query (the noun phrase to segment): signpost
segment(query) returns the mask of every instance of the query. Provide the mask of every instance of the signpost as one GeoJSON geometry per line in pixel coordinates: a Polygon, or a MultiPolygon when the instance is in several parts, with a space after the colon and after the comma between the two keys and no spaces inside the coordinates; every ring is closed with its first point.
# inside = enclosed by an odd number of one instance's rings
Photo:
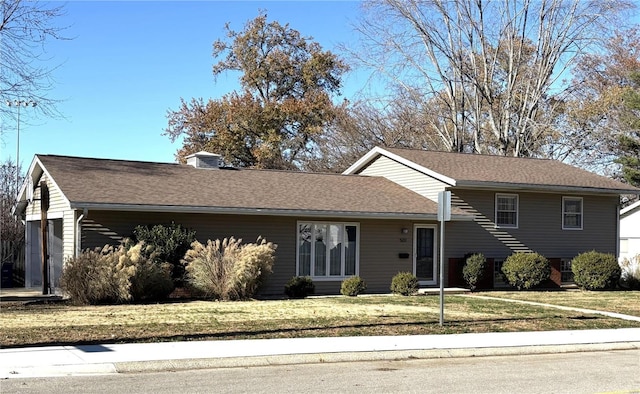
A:
{"type": "Polygon", "coordinates": [[[440,224],[440,254],[439,252],[440,260],[439,268],[440,298],[440,316],[439,323],[442,327],[444,323],[444,244],[444,230],[445,222],[451,220],[451,191],[442,191],[438,193],[438,207],[437,218],[440,224]]]}

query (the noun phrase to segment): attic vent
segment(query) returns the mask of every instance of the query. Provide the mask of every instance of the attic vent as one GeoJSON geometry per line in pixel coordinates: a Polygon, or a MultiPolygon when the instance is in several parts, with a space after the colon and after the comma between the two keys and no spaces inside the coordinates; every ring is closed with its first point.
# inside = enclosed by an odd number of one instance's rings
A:
{"type": "Polygon", "coordinates": [[[196,168],[218,169],[220,165],[220,155],[202,151],[195,153],[190,155],[186,157],[187,161],[187,164],[192,166],[196,168]]]}

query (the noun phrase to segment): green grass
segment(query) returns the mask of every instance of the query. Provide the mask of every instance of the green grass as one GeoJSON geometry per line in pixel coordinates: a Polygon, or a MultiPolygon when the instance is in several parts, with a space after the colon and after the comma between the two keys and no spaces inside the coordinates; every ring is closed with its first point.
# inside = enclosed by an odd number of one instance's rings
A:
{"type": "MultiPolygon", "coordinates": [[[[45,304],[3,303],[0,309],[0,347],[61,344],[142,342],[160,341],[335,336],[442,334],[471,332],[522,331],[640,327],[640,323],[610,318],[600,315],[563,311],[558,309],[477,298],[473,296],[448,295],[445,299],[445,326],[439,326],[439,296],[402,297],[398,296],[335,297],[282,300],[231,302],[199,301],[134,305],[76,306],[63,303],[45,304]]],[[[610,310],[640,316],[640,292],[490,292],[483,295],[547,302],[592,309],[610,310]]]]}

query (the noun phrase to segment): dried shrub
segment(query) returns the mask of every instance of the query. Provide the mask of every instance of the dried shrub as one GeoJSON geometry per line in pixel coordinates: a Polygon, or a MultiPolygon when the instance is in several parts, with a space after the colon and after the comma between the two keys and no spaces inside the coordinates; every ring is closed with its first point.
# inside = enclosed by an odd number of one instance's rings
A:
{"type": "Polygon", "coordinates": [[[510,285],[515,287],[519,290],[525,289],[529,289],[549,279],[551,271],[550,263],[545,257],[537,253],[527,253],[519,252],[511,255],[505,260],[502,267],[502,271],[510,285]]]}
{"type": "Polygon", "coordinates": [[[615,256],[611,254],[607,254],[595,251],[589,251],[578,255],[571,261],[571,267],[574,274],[574,282],[581,288],[589,290],[595,290],[612,289],[616,287],[621,276],[621,268],[615,256]]]}
{"type": "Polygon", "coordinates": [[[463,277],[465,281],[469,286],[472,291],[476,289],[477,284],[482,278],[484,274],[486,259],[483,254],[479,253],[469,255],[466,259],[463,269],[463,277]]]}
{"type": "Polygon", "coordinates": [[[640,254],[638,254],[629,259],[625,258],[620,262],[621,271],[621,275],[620,282],[621,286],[628,289],[640,289],[640,254]]]}
{"type": "MultiPolygon", "coordinates": [[[[97,248],[93,250],[86,250],[76,257],[68,259],[65,264],[60,280],[60,285],[63,291],[68,295],[72,302],[80,304],[97,304],[126,302],[131,300],[130,287],[130,279],[135,273],[135,267],[127,262],[132,257],[126,255],[122,246],[115,249],[110,245],[106,245],[102,248],[97,248]]],[[[136,250],[132,250],[134,255],[136,250]]]]}
{"type": "Polygon", "coordinates": [[[293,276],[288,282],[285,286],[284,290],[286,295],[291,298],[304,298],[314,293],[315,291],[315,285],[312,280],[310,276],[293,276]]]}
{"type": "Polygon", "coordinates": [[[419,287],[419,282],[416,276],[410,272],[398,272],[392,279],[390,290],[395,294],[399,294],[405,296],[413,295],[418,291],[419,287]]]}
{"type": "Polygon", "coordinates": [[[356,296],[366,290],[366,284],[364,280],[358,276],[353,276],[342,281],[341,285],[341,289],[340,291],[342,295],[349,296],[356,296]]]}
{"type": "Polygon", "coordinates": [[[141,242],[132,246],[121,245],[117,247],[106,245],[102,248],[84,251],[76,258],[67,259],[61,278],[61,287],[73,302],[80,304],[93,304],[120,303],[165,298],[173,289],[173,283],[171,279],[170,270],[166,265],[160,265],[145,256],[145,244],[141,242]]]}
{"type": "Polygon", "coordinates": [[[271,273],[275,258],[275,252],[277,245],[260,238],[254,243],[241,245],[242,239],[228,238],[213,241],[208,240],[206,246],[197,241],[192,243],[191,248],[185,255],[183,262],[186,266],[187,280],[192,287],[207,297],[224,300],[234,300],[250,298],[255,294],[265,275],[271,273]]]}

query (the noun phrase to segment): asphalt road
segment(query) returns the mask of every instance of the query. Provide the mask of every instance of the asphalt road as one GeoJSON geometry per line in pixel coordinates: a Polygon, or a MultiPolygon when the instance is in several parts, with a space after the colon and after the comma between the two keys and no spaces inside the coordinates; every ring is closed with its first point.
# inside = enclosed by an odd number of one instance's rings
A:
{"type": "Polygon", "coordinates": [[[430,359],[415,359],[391,361],[334,363],[179,371],[153,373],[123,374],[50,378],[12,379],[0,381],[1,394],[16,393],[261,393],[600,393],[609,392],[640,393],[640,350],[609,351],[556,354],[430,359]]]}

